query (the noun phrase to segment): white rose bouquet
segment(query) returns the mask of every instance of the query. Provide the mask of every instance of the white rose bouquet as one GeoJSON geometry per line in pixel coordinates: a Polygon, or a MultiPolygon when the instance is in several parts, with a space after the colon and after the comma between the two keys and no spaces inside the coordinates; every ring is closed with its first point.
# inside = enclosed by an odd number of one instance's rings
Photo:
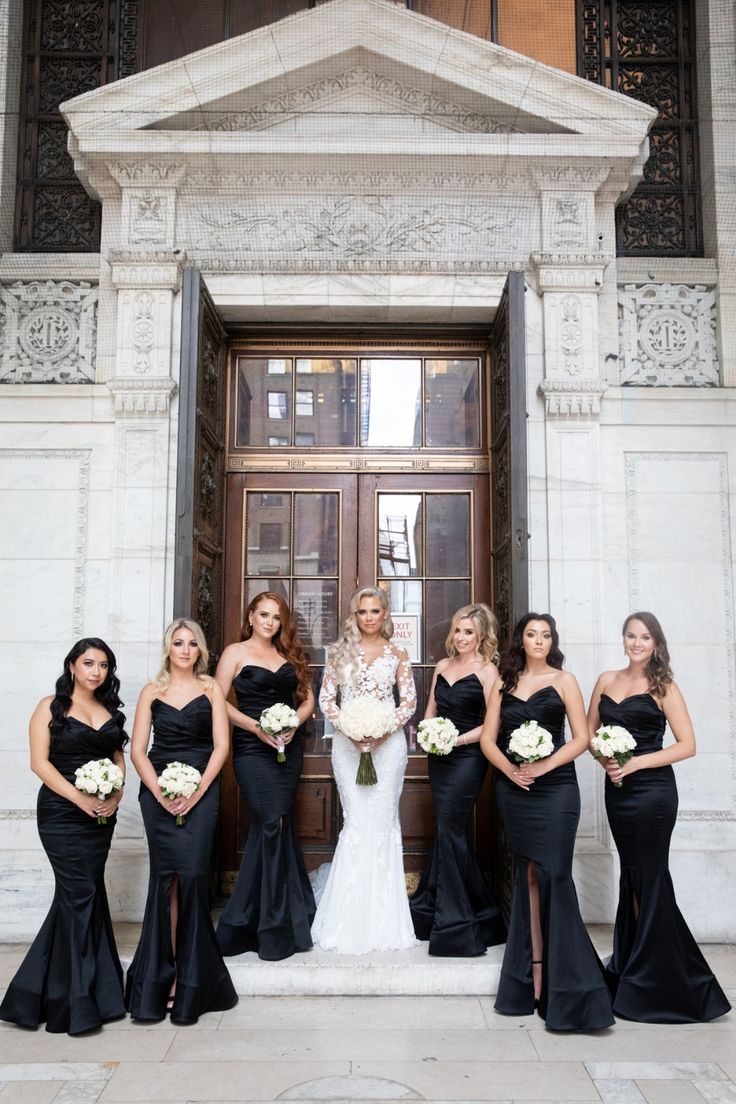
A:
{"type": "Polygon", "coordinates": [[[517,762],[524,762],[531,763],[549,756],[554,750],[553,740],[549,732],[532,719],[525,722],[511,733],[508,745],[508,751],[517,762]]]}
{"type": "MultiPolygon", "coordinates": [[[[168,800],[172,800],[178,797],[190,797],[200,788],[201,774],[196,768],[184,763],[175,761],[167,765],[157,780],[163,796],[168,800]]],[[[176,826],[183,826],[185,822],[185,815],[179,814],[176,817],[176,826]]]]}
{"type": "MultiPolygon", "coordinates": [[[[75,770],[75,787],[85,793],[96,797],[101,800],[113,793],[119,791],[124,784],[124,776],[122,770],[108,758],[97,760],[91,760],[75,770]]],[[[100,815],[97,819],[97,823],[102,825],[107,823],[107,817],[100,815]]]]}
{"type": "Polygon", "coordinates": [[[454,749],[459,734],[457,728],[449,719],[441,717],[422,720],[419,724],[417,735],[418,743],[427,754],[447,755],[454,749]]]}
{"type": "MultiPolygon", "coordinates": [[[[391,703],[380,701],[365,694],[346,701],[342,706],[336,723],[341,732],[352,741],[358,744],[371,739],[379,739],[394,728],[395,711],[391,703]]],[[[362,750],[355,782],[360,785],[374,785],[378,781],[371,752],[362,750]]]]}
{"type": "MultiPolygon", "coordinates": [[[[278,740],[278,736],[282,733],[298,727],[299,721],[297,713],[288,705],[281,703],[277,703],[263,711],[259,720],[259,726],[265,732],[278,740]]],[[[278,763],[284,763],[286,759],[284,744],[279,741],[277,759],[278,763]]]]}
{"type": "MultiPolygon", "coordinates": [[[[603,725],[597,730],[591,741],[591,748],[595,756],[599,758],[604,757],[614,758],[620,767],[624,766],[630,759],[636,746],[636,739],[622,726],[611,725],[607,726],[603,725]]],[[[618,787],[622,787],[623,781],[613,783],[618,787]]]]}

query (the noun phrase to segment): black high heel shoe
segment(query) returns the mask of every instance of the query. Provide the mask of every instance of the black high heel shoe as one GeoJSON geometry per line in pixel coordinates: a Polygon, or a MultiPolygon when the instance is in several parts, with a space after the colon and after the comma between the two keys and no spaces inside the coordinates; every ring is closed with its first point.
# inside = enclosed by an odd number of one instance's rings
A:
{"type": "MultiPolygon", "coordinates": [[[[534,1011],[538,1010],[539,1006],[539,999],[535,997],[534,1002],[534,1011]]],[[[541,965],[544,960],[532,960],[532,965],[541,965]]]]}

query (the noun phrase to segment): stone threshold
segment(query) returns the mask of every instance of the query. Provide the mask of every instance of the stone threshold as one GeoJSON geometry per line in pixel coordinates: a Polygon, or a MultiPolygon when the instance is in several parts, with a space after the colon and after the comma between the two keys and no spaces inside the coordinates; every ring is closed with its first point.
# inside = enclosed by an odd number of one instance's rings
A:
{"type": "MultiPolygon", "coordinates": [[[[225,960],[239,996],[376,996],[393,995],[416,996],[460,995],[465,996],[490,996],[496,994],[504,946],[490,948],[485,955],[472,958],[445,958],[428,956],[426,943],[415,948],[392,952],[379,952],[363,955],[343,955],[316,948],[277,962],[264,962],[251,952],[225,960]]],[[[130,964],[127,955],[123,960],[124,969],[130,964]]]]}

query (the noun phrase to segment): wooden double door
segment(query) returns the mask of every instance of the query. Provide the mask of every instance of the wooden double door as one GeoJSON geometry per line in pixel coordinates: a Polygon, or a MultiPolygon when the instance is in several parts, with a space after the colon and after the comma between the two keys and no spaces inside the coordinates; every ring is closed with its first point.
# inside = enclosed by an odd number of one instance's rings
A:
{"type": "MultiPolygon", "coordinates": [[[[454,610],[473,600],[490,601],[489,508],[489,474],[424,475],[347,473],[292,475],[254,472],[227,475],[227,540],[225,552],[225,642],[239,639],[243,613],[250,600],[264,589],[281,593],[290,605],[313,670],[315,697],[319,696],[326,647],[337,638],[352,594],[357,586],[377,584],[386,590],[391,605],[396,641],[405,647],[412,661],[417,692],[417,710],[406,726],[409,759],[400,809],[408,880],[416,882],[434,838],[435,822],[424,753],[417,747],[416,730],[423,715],[436,662],[446,654],[444,646],[454,610]]],[[[331,728],[317,707],[307,727],[304,768],[296,805],[297,830],[309,869],[330,860],[341,824],[340,804],[330,765],[331,728]]],[[[224,893],[237,872],[248,827],[248,810],[231,775],[223,787],[223,823],[228,830],[220,848],[221,880],[224,893]]],[[[490,837],[488,800],[481,800],[475,826],[476,843],[485,866],[490,837]]]]}

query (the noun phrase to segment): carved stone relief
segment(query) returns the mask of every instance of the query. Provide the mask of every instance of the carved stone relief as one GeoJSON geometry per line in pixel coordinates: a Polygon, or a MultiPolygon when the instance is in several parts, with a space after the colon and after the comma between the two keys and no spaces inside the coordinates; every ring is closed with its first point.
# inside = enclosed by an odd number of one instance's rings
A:
{"type": "Polygon", "coordinates": [[[129,244],[136,245],[165,247],[173,245],[176,194],[173,188],[156,191],[150,188],[130,188],[123,191],[123,235],[129,244]]]}
{"type": "Polygon", "coordinates": [[[715,291],[702,285],[651,284],[641,285],[630,284],[619,289],[619,332],[622,362],[621,385],[654,386],[718,386],[720,378],[716,344],[716,320],[715,291]]]}
{"type": "Polygon", "coordinates": [[[0,365],[0,381],[7,383],[87,383],[95,381],[95,363],[98,289],[89,282],[45,280],[29,282],[17,281],[0,289],[0,347],[2,358],[0,365]]]}

